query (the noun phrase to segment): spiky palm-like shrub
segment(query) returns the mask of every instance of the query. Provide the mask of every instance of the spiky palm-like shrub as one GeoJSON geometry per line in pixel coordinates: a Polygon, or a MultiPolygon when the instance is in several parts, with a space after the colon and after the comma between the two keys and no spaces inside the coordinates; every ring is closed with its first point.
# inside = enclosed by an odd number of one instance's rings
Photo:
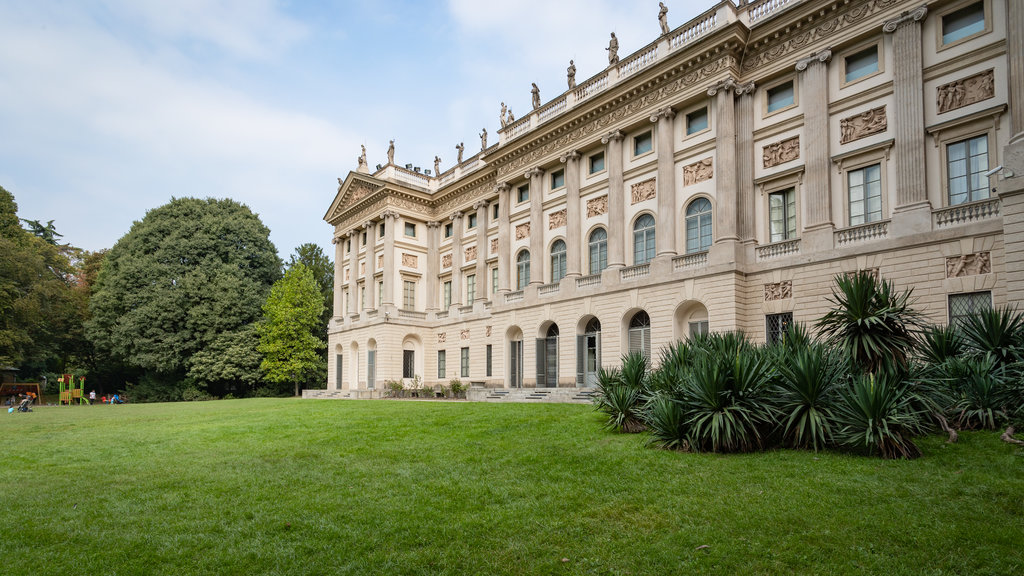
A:
{"type": "Polygon", "coordinates": [[[966,342],[958,327],[954,324],[943,326],[926,326],[919,332],[915,348],[919,359],[929,365],[940,365],[948,359],[962,357],[966,348],[966,342]]]}
{"type": "Polygon", "coordinates": [[[998,359],[989,353],[984,356],[964,359],[950,359],[946,364],[952,390],[952,402],[949,409],[957,426],[962,429],[982,429],[995,430],[1007,420],[1009,413],[1007,408],[1012,396],[1007,369],[998,363],[998,359]]]}
{"type": "Polygon", "coordinates": [[[960,328],[969,347],[980,354],[992,354],[998,364],[1003,365],[1024,360],[1024,315],[1009,307],[994,308],[985,308],[964,319],[960,328]]]}
{"type": "Polygon", "coordinates": [[[649,431],[648,444],[661,448],[679,450],[689,450],[687,435],[686,417],[683,405],[669,393],[658,391],[651,396],[644,407],[644,421],[649,431]]]}
{"type": "Polygon", "coordinates": [[[598,371],[597,389],[593,399],[598,410],[606,414],[608,418],[605,427],[612,430],[629,433],[635,433],[643,430],[642,407],[646,393],[647,365],[646,357],[638,353],[633,353],[623,357],[622,367],[610,369],[602,368],[598,371]]]}
{"type": "Polygon", "coordinates": [[[777,359],[778,378],[776,404],[780,424],[783,428],[783,436],[787,444],[800,448],[810,448],[816,451],[831,444],[834,414],[832,406],[834,402],[837,388],[844,380],[844,366],[842,361],[821,344],[810,343],[777,359]]]}
{"type": "Polygon", "coordinates": [[[837,402],[834,409],[836,425],[834,436],[837,444],[879,455],[886,459],[915,458],[921,455],[920,449],[913,443],[913,437],[924,432],[926,428],[920,411],[915,406],[915,399],[911,389],[911,382],[902,374],[895,370],[886,368],[873,373],[856,376],[850,386],[840,388],[837,402]]]}
{"type": "Polygon", "coordinates": [[[915,343],[914,333],[921,323],[921,315],[911,307],[912,289],[904,292],[896,292],[891,282],[879,280],[865,270],[852,275],[840,275],[835,277],[836,286],[829,301],[834,306],[816,324],[824,338],[834,338],[856,368],[871,373],[877,372],[886,362],[904,366],[909,353],[915,343]]]}

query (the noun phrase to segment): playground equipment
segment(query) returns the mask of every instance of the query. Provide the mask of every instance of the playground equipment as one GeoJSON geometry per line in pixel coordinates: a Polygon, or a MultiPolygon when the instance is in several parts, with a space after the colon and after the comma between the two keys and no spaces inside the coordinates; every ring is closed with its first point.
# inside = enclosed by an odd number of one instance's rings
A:
{"type": "Polygon", "coordinates": [[[89,404],[89,400],[85,397],[84,388],[85,376],[79,377],[77,384],[73,374],[63,374],[58,380],[60,386],[59,403],[64,404],[71,405],[77,400],[79,404],[89,404]]]}

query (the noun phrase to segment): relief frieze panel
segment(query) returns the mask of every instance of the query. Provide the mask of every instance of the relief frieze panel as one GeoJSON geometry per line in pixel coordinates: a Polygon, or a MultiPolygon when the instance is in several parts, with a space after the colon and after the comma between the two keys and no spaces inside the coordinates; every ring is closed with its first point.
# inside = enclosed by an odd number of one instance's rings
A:
{"type": "Polygon", "coordinates": [[[485,335],[486,337],[490,337],[492,333],[492,326],[489,325],[485,327],[485,335]]]}
{"type": "Polygon", "coordinates": [[[418,268],[418,259],[417,255],[408,253],[402,253],[401,257],[402,265],[403,267],[418,268]]]}
{"type": "Polygon", "coordinates": [[[605,195],[600,197],[588,200],[586,204],[587,214],[587,219],[605,214],[608,210],[608,196],[605,195]]]}
{"type": "Polygon", "coordinates": [[[774,301],[792,298],[792,281],[782,281],[780,282],[764,284],[764,301],[774,301]]]}
{"type": "Polygon", "coordinates": [[[566,226],[567,218],[567,209],[562,209],[560,210],[549,214],[549,230],[551,230],[566,226]]]}
{"type": "Polygon", "coordinates": [[[980,253],[966,254],[956,257],[950,257],[946,258],[946,278],[952,278],[991,273],[990,252],[978,252],[980,253]]]}
{"type": "Polygon", "coordinates": [[[490,240],[490,254],[492,255],[497,254],[498,250],[498,240],[499,239],[495,238],[490,240]]]}
{"type": "Polygon", "coordinates": [[[709,157],[683,167],[683,185],[687,186],[711,179],[713,176],[713,160],[709,157]]]}
{"type": "Polygon", "coordinates": [[[641,182],[635,183],[631,185],[631,204],[636,204],[640,202],[656,198],[656,179],[652,178],[641,182]]]}
{"type": "Polygon", "coordinates": [[[450,268],[452,265],[452,253],[448,253],[441,256],[441,262],[442,268],[450,268]]]}
{"type": "Polygon", "coordinates": [[[517,225],[515,229],[515,236],[516,240],[521,240],[529,237],[530,233],[530,222],[517,225]]]}
{"type": "Polygon", "coordinates": [[[840,143],[844,144],[855,141],[870,135],[886,131],[887,125],[886,107],[884,105],[879,107],[845,118],[840,121],[840,130],[841,134],[840,143]]]}
{"type": "Polygon", "coordinates": [[[470,338],[470,330],[468,329],[465,329],[461,330],[460,335],[461,340],[469,340],[470,338]]]}
{"type": "Polygon", "coordinates": [[[978,102],[994,97],[994,71],[991,69],[984,72],[952,82],[938,86],[936,90],[936,103],[939,115],[978,102]]]}
{"type": "Polygon", "coordinates": [[[377,268],[379,269],[383,269],[384,263],[384,256],[385,255],[381,254],[377,256],[377,268]]]}
{"type": "Polygon", "coordinates": [[[477,248],[475,245],[469,247],[464,250],[464,262],[476,261],[477,257],[477,248]]]}
{"type": "Polygon", "coordinates": [[[800,147],[799,136],[795,136],[784,140],[770,144],[763,147],[763,167],[768,168],[776,166],[799,158],[800,152],[800,147]]]}
{"type": "Polygon", "coordinates": [[[441,333],[437,333],[437,342],[440,343],[445,343],[446,341],[446,334],[447,333],[443,332],[441,333]]]}

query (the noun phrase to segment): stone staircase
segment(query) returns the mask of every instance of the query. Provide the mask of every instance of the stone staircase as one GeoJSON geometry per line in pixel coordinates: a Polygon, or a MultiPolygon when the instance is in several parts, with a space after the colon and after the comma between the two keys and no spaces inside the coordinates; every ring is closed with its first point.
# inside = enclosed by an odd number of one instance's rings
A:
{"type": "Polygon", "coordinates": [[[595,392],[594,388],[533,388],[493,389],[471,388],[468,392],[468,399],[472,401],[495,402],[551,403],[575,403],[588,404],[592,402],[592,397],[595,392]]]}

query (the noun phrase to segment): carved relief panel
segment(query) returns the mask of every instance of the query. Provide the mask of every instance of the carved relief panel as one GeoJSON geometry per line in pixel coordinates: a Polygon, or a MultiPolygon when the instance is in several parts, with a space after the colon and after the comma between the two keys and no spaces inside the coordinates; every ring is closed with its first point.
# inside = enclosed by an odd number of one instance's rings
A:
{"type": "Polygon", "coordinates": [[[783,281],[781,282],[764,284],[764,301],[770,301],[787,299],[792,298],[792,281],[783,281]]]}
{"type": "Polygon", "coordinates": [[[554,212],[549,215],[549,230],[551,230],[566,226],[567,216],[567,209],[561,209],[561,210],[554,212]]]}
{"type": "Polygon", "coordinates": [[[763,147],[763,167],[768,168],[776,166],[799,158],[799,151],[800,147],[799,136],[794,137],[778,142],[767,145],[763,147]]]}
{"type": "Polygon", "coordinates": [[[951,278],[990,273],[991,271],[990,252],[979,252],[981,253],[965,254],[958,257],[950,257],[946,258],[946,277],[951,278]]]}
{"type": "Polygon", "coordinates": [[[840,143],[845,144],[860,139],[875,133],[884,132],[887,128],[886,106],[882,106],[842,119],[840,123],[841,136],[840,143]]]}
{"type": "Polygon", "coordinates": [[[443,268],[450,268],[452,265],[452,253],[448,253],[441,256],[441,264],[443,268]]]}
{"type": "Polygon", "coordinates": [[[994,71],[990,70],[936,87],[936,101],[939,115],[941,114],[994,97],[994,71]]]}
{"type": "Polygon", "coordinates": [[[379,255],[378,254],[377,263],[377,268],[382,270],[383,266],[384,258],[383,254],[379,255]]]}
{"type": "Polygon", "coordinates": [[[492,333],[492,326],[489,326],[489,325],[485,327],[485,335],[486,337],[490,337],[492,333]]]}
{"type": "Polygon", "coordinates": [[[608,196],[606,195],[600,197],[588,200],[586,204],[587,212],[587,218],[590,218],[602,215],[608,212],[608,196]]]}
{"type": "Polygon", "coordinates": [[[631,185],[631,203],[636,204],[640,202],[656,198],[656,182],[654,178],[646,180],[631,185]]]}
{"type": "Polygon", "coordinates": [[[437,333],[437,342],[440,343],[445,343],[446,341],[446,333],[442,332],[443,333],[437,333]]]}
{"type": "Polygon", "coordinates": [[[402,266],[407,267],[414,268],[418,268],[418,259],[417,255],[406,253],[402,253],[401,259],[402,261],[402,266]]]}
{"type": "Polygon", "coordinates": [[[683,185],[687,186],[711,179],[713,176],[713,160],[709,157],[684,167],[683,170],[683,185]]]}
{"type": "Polygon", "coordinates": [[[464,262],[476,261],[477,255],[477,249],[475,245],[469,247],[465,249],[464,254],[464,262]]]}
{"type": "Polygon", "coordinates": [[[469,340],[470,338],[470,330],[468,329],[463,329],[465,330],[461,330],[460,336],[461,340],[469,340]]]}
{"type": "Polygon", "coordinates": [[[515,236],[516,240],[524,239],[529,237],[530,233],[530,222],[517,225],[515,231],[515,236]]]}
{"type": "Polygon", "coordinates": [[[490,254],[496,254],[498,251],[498,240],[499,239],[495,238],[490,240],[490,254]]]}

